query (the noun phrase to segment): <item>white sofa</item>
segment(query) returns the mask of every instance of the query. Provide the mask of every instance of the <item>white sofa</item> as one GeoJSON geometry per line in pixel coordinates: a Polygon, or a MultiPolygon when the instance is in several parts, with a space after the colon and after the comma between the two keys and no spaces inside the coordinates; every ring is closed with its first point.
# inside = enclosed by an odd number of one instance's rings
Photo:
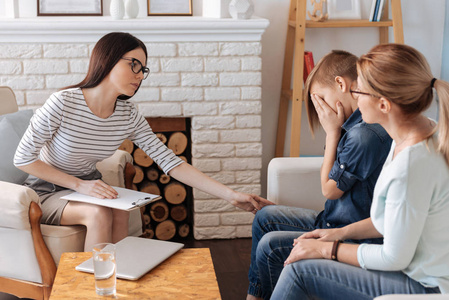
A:
{"type": "MultiPolygon", "coordinates": [[[[48,299],[50,293],[60,256],[64,252],[83,252],[86,230],[85,226],[56,226],[40,224],[40,219],[42,215],[37,194],[32,190],[19,184],[0,180],[0,299],[2,292],[11,294],[21,297],[36,299],[48,299]]],[[[130,187],[135,173],[131,155],[125,151],[117,150],[113,156],[98,163],[97,167],[103,176],[103,180],[111,185],[123,187],[130,187]]],[[[4,126],[12,126],[12,118],[5,125],[5,118],[10,117],[18,110],[13,91],[6,87],[0,87],[0,115],[4,115],[0,121],[0,135],[3,149],[16,151],[7,145],[12,140],[18,143],[18,138],[10,138],[13,131],[4,126]]],[[[142,234],[142,226],[140,210],[131,211],[129,235],[138,236],[142,234]]],[[[5,167],[4,160],[0,167],[0,178],[6,178],[16,170],[11,164],[5,167]]],[[[3,152],[3,157],[11,158],[13,154],[3,152]]]]}
{"type": "MultiPolygon", "coordinates": [[[[267,198],[279,205],[283,205],[313,209],[319,211],[323,210],[326,199],[322,196],[320,180],[320,169],[323,161],[323,157],[295,157],[293,158],[275,158],[271,160],[268,167],[267,190],[267,198]]],[[[449,300],[449,295],[383,295],[374,299],[376,300],[449,300]]]]}

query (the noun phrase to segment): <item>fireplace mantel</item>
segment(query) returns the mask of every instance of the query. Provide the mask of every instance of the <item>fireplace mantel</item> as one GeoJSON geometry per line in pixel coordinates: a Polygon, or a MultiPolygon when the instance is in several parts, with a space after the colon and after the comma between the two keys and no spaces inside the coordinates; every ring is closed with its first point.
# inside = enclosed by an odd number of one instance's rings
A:
{"type": "Polygon", "coordinates": [[[0,18],[0,43],[50,43],[73,42],[95,42],[106,33],[113,31],[125,31],[136,35],[145,42],[180,42],[237,41],[260,41],[263,33],[269,24],[269,20],[255,17],[249,20],[219,19],[196,17],[153,17],[133,19],[115,20],[109,17],[39,17],[37,18],[24,18],[14,19],[0,18]]]}

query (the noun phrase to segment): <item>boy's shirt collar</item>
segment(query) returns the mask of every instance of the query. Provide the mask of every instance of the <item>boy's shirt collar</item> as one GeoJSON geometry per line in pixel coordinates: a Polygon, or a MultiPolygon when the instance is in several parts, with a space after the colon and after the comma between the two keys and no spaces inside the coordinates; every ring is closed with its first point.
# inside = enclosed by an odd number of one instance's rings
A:
{"type": "Polygon", "coordinates": [[[344,123],[341,127],[347,132],[348,131],[353,127],[363,121],[361,113],[359,109],[357,108],[349,117],[344,123]]]}

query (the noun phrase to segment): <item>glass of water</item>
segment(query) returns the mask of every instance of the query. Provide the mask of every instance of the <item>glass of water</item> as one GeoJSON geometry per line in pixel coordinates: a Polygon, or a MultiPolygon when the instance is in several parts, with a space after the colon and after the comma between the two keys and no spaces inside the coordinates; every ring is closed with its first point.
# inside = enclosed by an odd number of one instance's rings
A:
{"type": "Polygon", "coordinates": [[[116,291],[116,260],[115,245],[108,243],[102,243],[94,245],[93,250],[94,275],[95,279],[96,293],[99,295],[115,295],[116,291]]]}

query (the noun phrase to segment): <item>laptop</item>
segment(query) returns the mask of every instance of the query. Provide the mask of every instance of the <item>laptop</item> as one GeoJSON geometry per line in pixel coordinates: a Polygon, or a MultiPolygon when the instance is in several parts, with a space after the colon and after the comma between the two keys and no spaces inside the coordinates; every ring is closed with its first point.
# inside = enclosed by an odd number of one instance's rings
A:
{"type": "MultiPolygon", "coordinates": [[[[185,245],[180,243],[129,236],[115,244],[116,248],[116,258],[117,270],[116,274],[117,278],[129,280],[137,280],[178,251],[185,245]]],[[[76,270],[84,272],[93,273],[93,259],[91,258],[75,267],[76,270]]]]}

